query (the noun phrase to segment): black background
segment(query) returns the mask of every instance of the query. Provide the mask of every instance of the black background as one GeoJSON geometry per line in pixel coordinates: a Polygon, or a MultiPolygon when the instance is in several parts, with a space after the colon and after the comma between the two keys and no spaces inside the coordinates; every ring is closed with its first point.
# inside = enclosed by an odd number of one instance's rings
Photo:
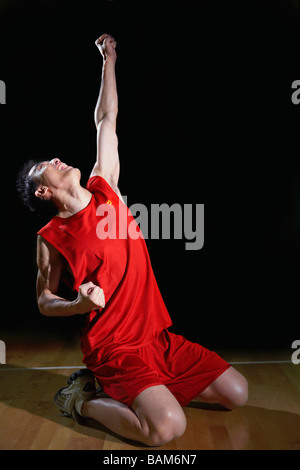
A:
{"type": "Polygon", "coordinates": [[[0,327],[18,330],[29,328],[65,335],[75,335],[77,319],[47,319],[38,313],[35,298],[35,233],[46,221],[38,218],[24,208],[15,191],[16,172],[28,158],[47,160],[56,156],[82,170],[82,185],[86,182],[95,159],[96,141],[93,113],[99,89],[102,61],[93,41],[104,32],[114,35],[118,43],[117,77],[119,98],[118,135],[121,166],[120,189],[128,198],[128,205],[139,202],[149,206],[153,203],[205,203],[205,244],[200,251],[186,251],[184,240],[148,240],[147,244],[159,286],[174,323],[173,331],[211,348],[224,347],[289,347],[299,336],[299,310],[298,299],[300,244],[299,135],[300,107],[291,103],[292,82],[300,78],[299,62],[300,10],[296,1],[213,2],[209,1],[138,2],[112,1],[0,1],[0,79],[6,82],[8,104],[0,106],[1,198],[1,249],[2,267],[0,327]]]}

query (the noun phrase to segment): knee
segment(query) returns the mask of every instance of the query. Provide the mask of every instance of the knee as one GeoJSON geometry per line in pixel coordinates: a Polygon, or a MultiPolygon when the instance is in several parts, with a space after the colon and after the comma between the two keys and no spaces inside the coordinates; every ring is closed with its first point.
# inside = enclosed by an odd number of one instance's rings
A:
{"type": "Polygon", "coordinates": [[[240,376],[238,380],[232,385],[231,393],[230,394],[228,408],[233,409],[244,406],[247,403],[248,399],[248,383],[244,376],[240,376]]]}
{"type": "Polygon", "coordinates": [[[147,444],[150,446],[161,446],[183,435],[186,429],[187,424],[185,415],[182,409],[177,410],[166,410],[166,411],[159,421],[150,427],[149,428],[149,435],[147,439],[147,444]]]}

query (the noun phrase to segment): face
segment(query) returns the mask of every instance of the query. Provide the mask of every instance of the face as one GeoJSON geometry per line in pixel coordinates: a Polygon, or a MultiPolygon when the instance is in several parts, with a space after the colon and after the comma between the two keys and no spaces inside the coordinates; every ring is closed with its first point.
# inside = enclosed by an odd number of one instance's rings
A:
{"type": "Polygon", "coordinates": [[[62,162],[59,158],[55,158],[50,161],[44,161],[37,164],[32,167],[28,175],[34,177],[38,184],[38,189],[36,193],[37,197],[50,197],[53,190],[62,188],[74,176],[79,173],[79,180],[80,178],[80,171],[62,162]]]}

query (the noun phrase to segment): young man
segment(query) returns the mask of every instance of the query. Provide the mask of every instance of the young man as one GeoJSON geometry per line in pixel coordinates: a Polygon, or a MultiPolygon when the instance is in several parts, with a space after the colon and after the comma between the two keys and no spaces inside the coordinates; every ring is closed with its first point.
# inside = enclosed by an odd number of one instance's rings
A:
{"type": "Polygon", "coordinates": [[[118,107],[115,72],[116,42],[110,35],[104,34],[95,42],[103,57],[102,81],[95,111],[95,122],[97,130],[97,158],[85,189],[80,183],[80,171],[56,159],[28,165],[19,178],[19,187],[31,205],[41,200],[53,203],[57,213],[46,226],[39,230],[37,244],[37,301],[41,313],[48,316],[86,315],[86,322],[81,334],[81,344],[87,369],[76,372],[69,379],[67,387],[56,392],[55,402],[59,409],[73,418],[86,417],[95,419],[120,436],[152,446],[160,446],[183,434],[186,427],[186,419],[182,408],[195,398],[207,403],[217,403],[229,409],[243,405],[247,399],[247,382],[243,376],[215,353],[168,331],[172,323],[155,280],[145,242],[142,236],[124,236],[129,225],[135,224],[135,230],[138,235],[139,228],[124,204],[118,186],[119,170],[118,143],[116,133],[116,122],[118,107]],[[122,232],[123,236],[109,237],[100,236],[99,225],[104,216],[105,208],[114,215],[115,233],[122,232]],[[69,301],[57,295],[58,286],[67,273],[72,275],[72,288],[79,293],[74,301],[69,301]],[[95,376],[104,392],[100,398],[96,393],[95,376]]]}

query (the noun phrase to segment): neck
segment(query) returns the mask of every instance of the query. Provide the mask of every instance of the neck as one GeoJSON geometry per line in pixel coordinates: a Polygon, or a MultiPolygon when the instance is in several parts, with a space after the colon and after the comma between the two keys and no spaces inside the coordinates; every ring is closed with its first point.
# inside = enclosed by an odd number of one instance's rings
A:
{"type": "Polygon", "coordinates": [[[88,190],[79,185],[80,186],[67,190],[61,190],[58,195],[54,196],[53,200],[58,210],[57,216],[64,218],[67,218],[71,216],[84,209],[89,203],[91,199],[92,195],[88,190]]]}

